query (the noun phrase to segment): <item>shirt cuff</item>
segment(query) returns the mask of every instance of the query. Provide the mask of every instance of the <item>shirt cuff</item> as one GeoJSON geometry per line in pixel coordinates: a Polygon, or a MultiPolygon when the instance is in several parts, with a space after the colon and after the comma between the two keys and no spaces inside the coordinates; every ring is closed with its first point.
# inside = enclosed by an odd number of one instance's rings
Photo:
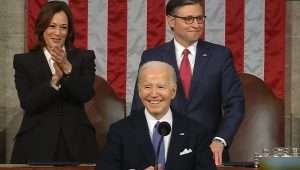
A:
{"type": "Polygon", "coordinates": [[[213,140],[214,142],[214,140],[219,142],[222,143],[226,148],[227,144],[226,141],[222,138],[220,137],[214,137],[213,140]]]}
{"type": "Polygon", "coordinates": [[[60,83],[59,85],[53,84],[55,83],[50,82],[51,87],[55,89],[57,92],[61,87],[60,83]]]}

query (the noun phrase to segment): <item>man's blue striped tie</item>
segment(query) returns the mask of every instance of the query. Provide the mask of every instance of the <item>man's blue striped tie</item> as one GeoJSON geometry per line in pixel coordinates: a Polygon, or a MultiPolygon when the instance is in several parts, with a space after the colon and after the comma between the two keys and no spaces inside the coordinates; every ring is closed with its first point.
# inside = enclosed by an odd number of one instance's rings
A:
{"type": "MultiPolygon", "coordinates": [[[[159,143],[159,142],[161,138],[161,136],[158,131],[158,127],[160,122],[158,121],[155,125],[153,129],[152,142],[155,152],[155,156],[156,156],[159,143]]],[[[165,168],[165,151],[164,142],[163,139],[160,147],[159,155],[158,153],[158,158],[155,158],[158,160],[158,164],[162,165],[160,166],[162,170],[166,169],[165,168]]]]}

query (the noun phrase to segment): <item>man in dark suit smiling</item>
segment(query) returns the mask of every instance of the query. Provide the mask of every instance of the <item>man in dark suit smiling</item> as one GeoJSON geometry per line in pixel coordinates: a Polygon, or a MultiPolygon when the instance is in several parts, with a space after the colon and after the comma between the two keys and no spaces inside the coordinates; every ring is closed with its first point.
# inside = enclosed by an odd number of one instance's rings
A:
{"type": "MultiPolygon", "coordinates": [[[[235,70],[232,59],[231,52],[228,48],[201,40],[200,39],[203,33],[205,23],[204,4],[204,0],[169,0],[166,9],[167,21],[174,34],[174,39],[158,47],[144,51],[141,60],[141,65],[146,62],[155,60],[167,62],[174,67],[178,79],[177,84],[178,89],[176,96],[170,105],[174,110],[179,112],[190,118],[195,120],[207,128],[212,135],[210,147],[214,155],[216,165],[221,165],[223,150],[228,148],[232,142],[234,136],[242,120],[244,113],[244,99],[239,78],[235,70]]],[[[137,88],[136,88],[132,104],[132,114],[143,106],[138,96],[137,88]]],[[[228,159],[228,155],[224,158],[228,159]]]]}
{"type": "Polygon", "coordinates": [[[97,170],[134,170],[153,170],[157,159],[159,170],[212,170],[216,169],[209,146],[209,135],[204,127],[192,120],[177,113],[170,108],[171,100],[175,97],[177,88],[176,83],[176,75],[174,69],[169,64],[158,61],[151,61],[143,65],[140,69],[138,77],[138,86],[139,96],[145,108],[137,111],[138,113],[132,114],[128,117],[112,125],[108,134],[108,141],[97,164],[97,170]],[[157,123],[166,122],[171,126],[171,132],[163,138],[160,149],[155,143],[157,135],[157,123]]]}

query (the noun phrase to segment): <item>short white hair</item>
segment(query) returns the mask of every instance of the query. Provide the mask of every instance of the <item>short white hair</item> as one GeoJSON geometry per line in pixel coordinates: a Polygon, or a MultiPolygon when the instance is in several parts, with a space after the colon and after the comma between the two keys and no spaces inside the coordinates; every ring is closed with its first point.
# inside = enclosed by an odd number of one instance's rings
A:
{"type": "Polygon", "coordinates": [[[172,84],[176,86],[177,86],[177,80],[175,71],[173,67],[169,64],[165,62],[161,61],[149,61],[145,63],[140,67],[138,74],[138,85],[141,78],[141,75],[144,70],[148,68],[154,69],[161,68],[166,68],[169,72],[171,77],[170,78],[172,84]]]}

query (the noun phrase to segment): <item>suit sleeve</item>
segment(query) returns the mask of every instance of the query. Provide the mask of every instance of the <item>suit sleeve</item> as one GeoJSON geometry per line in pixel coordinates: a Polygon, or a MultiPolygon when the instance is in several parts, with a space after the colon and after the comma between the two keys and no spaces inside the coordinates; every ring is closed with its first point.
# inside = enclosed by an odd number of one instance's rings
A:
{"type": "Polygon", "coordinates": [[[95,65],[94,58],[95,60],[95,55],[93,51],[88,51],[81,53],[80,60],[80,64],[75,63],[74,65],[72,62],[72,70],[70,74],[71,75],[64,76],[61,82],[61,91],[64,96],[69,99],[76,102],[81,103],[89,101],[93,96],[94,94],[94,90],[93,85],[95,78],[95,65]]]}
{"type": "Polygon", "coordinates": [[[36,113],[40,111],[45,107],[47,107],[50,103],[54,102],[56,98],[59,94],[55,89],[50,86],[50,80],[44,79],[46,80],[42,80],[38,83],[33,83],[33,81],[37,81],[32,79],[32,75],[29,74],[31,74],[33,70],[28,70],[30,69],[34,69],[28,63],[31,61],[25,61],[28,60],[27,56],[22,54],[19,54],[14,56],[13,64],[15,71],[15,83],[19,98],[21,106],[25,111],[25,113],[36,113]]]}
{"type": "Polygon", "coordinates": [[[241,122],[244,116],[244,97],[242,89],[242,86],[238,75],[234,67],[230,50],[226,50],[226,56],[222,70],[221,90],[222,94],[223,107],[224,115],[222,123],[219,130],[216,135],[217,136],[221,137],[226,140],[228,147],[232,142],[233,138],[235,134],[238,129],[241,122]]]}

